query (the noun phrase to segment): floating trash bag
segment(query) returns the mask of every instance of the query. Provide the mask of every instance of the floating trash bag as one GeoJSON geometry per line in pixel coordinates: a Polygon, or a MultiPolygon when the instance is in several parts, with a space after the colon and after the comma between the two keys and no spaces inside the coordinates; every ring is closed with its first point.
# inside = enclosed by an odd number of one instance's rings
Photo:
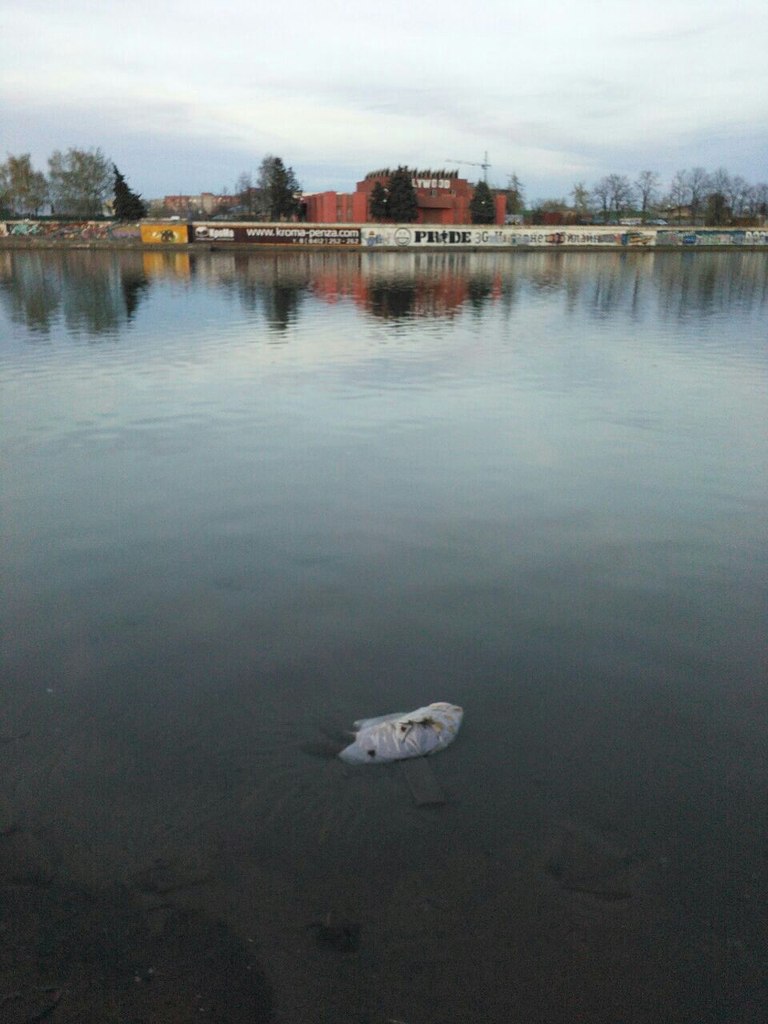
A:
{"type": "Polygon", "coordinates": [[[463,708],[444,702],[437,702],[408,713],[398,713],[354,721],[355,740],[337,755],[347,763],[357,764],[368,763],[383,763],[428,755],[443,749],[451,743],[457,734],[463,718],[463,708]]]}

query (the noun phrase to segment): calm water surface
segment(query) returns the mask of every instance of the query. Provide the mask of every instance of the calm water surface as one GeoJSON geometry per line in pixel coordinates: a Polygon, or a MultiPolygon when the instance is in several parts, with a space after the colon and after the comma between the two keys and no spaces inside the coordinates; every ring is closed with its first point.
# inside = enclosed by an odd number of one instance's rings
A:
{"type": "Polygon", "coordinates": [[[133,885],[153,863],[172,873],[166,897],[219,919],[253,948],[271,984],[277,1022],[508,1022],[755,1022],[766,1019],[767,695],[765,674],[768,264],[765,254],[139,254],[0,252],[0,341],[2,348],[2,796],[15,829],[29,834],[54,877],[84,886],[133,885]],[[463,704],[466,720],[458,742],[430,764],[449,801],[442,807],[416,808],[399,765],[353,769],[320,754],[354,718],[414,708],[438,699],[463,704]],[[350,942],[325,942],[316,921],[339,923],[350,942]]]}

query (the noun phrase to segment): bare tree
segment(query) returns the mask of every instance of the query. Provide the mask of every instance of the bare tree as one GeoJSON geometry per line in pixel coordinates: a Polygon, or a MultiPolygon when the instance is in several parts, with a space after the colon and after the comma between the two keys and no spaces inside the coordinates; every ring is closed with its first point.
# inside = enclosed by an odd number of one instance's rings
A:
{"type": "Polygon", "coordinates": [[[719,167],[713,172],[709,174],[706,198],[705,217],[705,223],[709,225],[718,226],[729,224],[731,213],[727,198],[730,187],[730,177],[728,171],[723,167],[719,167]]]}
{"type": "Polygon", "coordinates": [[[49,184],[51,199],[57,213],[88,217],[102,213],[105,201],[113,189],[113,166],[100,149],[83,150],[70,148],[65,154],[56,149],[49,159],[49,184]]]}
{"type": "Polygon", "coordinates": [[[586,186],[583,182],[577,182],[573,187],[570,193],[573,201],[573,205],[577,215],[581,218],[588,216],[591,211],[591,200],[590,193],[586,186]]]}
{"type": "Polygon", "coordinates": [[[730,211],[727,204],[727,200],[723,192],[715,190],[708,193],[706,199],[705,218],[704,222],[708,225],[719,226],[729,223],[730,219],[730,211]]]}
{"type": "Polygon", "coordinates": [[[723,167],[719,167],[709,175],[709,187],[711,191],[720,193],[727,197],[730,191],[731,183],[731,179],[727,170],[723,167]]]}
{"type": "Polygon", "coordinates": [[[753,190],[755,207],[754,216],[765,218],[768,214],[768,184],[764,183],[759,183],[754,186],[753,190]]]}
{"type": "Polygon", "coordinates": [[[677,212],[677,220],[679,224],[682,219],[682,209],[689,204],[690,190],[688,182],[688,172],[685,170],[679,170],[674,174],[670,187],[669,199],[671,206],[676,208],[677,212]]]}
{"type": "Polygon", "coordinates": [[[649,170],[644,170],[639,173],[635,183],[635,187],[637,195],[640,200],[640,210],[643,223],[646,219],[650,210],[655,203],[657,197],[660,180],[659,176],[656,172],[649,170]]]}
{"type": "Polygon", "coordinates": [[[687,177],[687,181],[689,192],[689,200],[691,212],[691,218],[694,223],[697,221],[702,204],[707,192],[710,187],[710,178],[704,167],[694,167],[689,173],[687,177]]]}
{"type": "Polygon", "coordinates": [[[747,205],[750,186],[743,177],[736,175],[731,178],[727,196],[733,215],[737,217],[741,216],[745,213],[745,209],[747,205]]]}
{"type": "Polygon", "coordinates": [[[12,214],[37,214],[48,199],[48,185],[44,174],[33,169],[29,153],[18,156],[9,155],[6,161],[0,167],[0,205],[6,207],[12,214]]]}
{"type": "Polygon", "coordinates": [[[510,214],[521,214],[524,207],[524,188],[517,174],[513,173],[508,176],[508,186],[506,192],[506,212],[510,214]]]}
{"type": "Polygon", "coordinates": [[[593,191],[594,196],[601,206],[604,221],[609,220],[609,215],[613,214],[618,220],[632,203],[632,187],[627,177],[615,173],[604,177],[594,186],[593,191]]]}
{"type": "Polygon", "coordinates": [[[609,188],[609,194],[610,204],[618,219],[631,206],[633,197],[631,184],[626,176],[617,174],[609,174],[606,180],[609,188]]]}
{"type": "Polygon", "coordinates": [[[593,187],[592,194],[602,213],[602,218],[604,222],[608,222],[611,197],[611,187],[608,178],[604,177],[597,182],[593,187]]]}
{"type": "Polygon", "coordinates": [[[256,191],[253,184],[253,176],[248,172],[243,172],[239,176],[235,185],[235,193],[238,197],[239,205],[242,211],[250,217],[253,217],[256,209],[256,191]]]}

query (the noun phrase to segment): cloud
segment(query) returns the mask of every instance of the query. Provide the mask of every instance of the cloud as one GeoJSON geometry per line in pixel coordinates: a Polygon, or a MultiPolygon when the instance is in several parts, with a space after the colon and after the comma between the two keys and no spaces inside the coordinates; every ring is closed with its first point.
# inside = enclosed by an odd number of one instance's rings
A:
{"type": "Polygon", "coordinates": [[[444,0],[439,8],[395,0],[384,6],[350,9],[340,2],[273,7],[267,17],[262,7],[233,0],[214,10],[200,0],[167,0],[162,5],[136,0],[129,10],[112,0],[73,0],[63,8],[42,0],[30,0],[20,9],[0,0],[0,30],[26,43],[5,50],[0,95],[5,113],[3,139],[8,152],[32,152],[40,165],[55,148],[96,145],[136,166],[136,187],[146,195],[217,188],[257,165],[265,152],[279,152],[309,189],[349,188],[372,167],[406,162],[435,167],[450,157],[478,164],[489,151],[492,182],[502,184],[513,170],[528,183],[528,194],[567,192],[578,178],[664,166],[722,165],[754,182],[768,177],[765,126],[768,122],[768,6],[761,0],[743,0],[734,11],[713,0],[636,3],[632,0],[586,0],[576,7],[563,0],[490,1],[475,12],[456,0],[444,0]]]}

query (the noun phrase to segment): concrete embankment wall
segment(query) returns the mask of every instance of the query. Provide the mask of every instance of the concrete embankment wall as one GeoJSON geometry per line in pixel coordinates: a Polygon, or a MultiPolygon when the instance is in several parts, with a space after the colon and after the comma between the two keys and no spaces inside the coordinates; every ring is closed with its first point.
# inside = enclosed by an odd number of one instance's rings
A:
{"type": "Polygon", "coordinates": [[[768,248],[768,227],[742,228],[707,228],[678,226],[638,227],[609,226],[603,227],[548,227],[458,225],[447,227],[434,225],[322,224],[147,221],[134,224],[121,224],[103,221],[60,222],[59,221],[0,221],[0,246],[22,246],[26,243],[37,246],[134,247],[242,248],[303,246],[315,248],[394,249],[524,250],[531,249],[654,249],[705,248],[709,249],[768,248]]]}

